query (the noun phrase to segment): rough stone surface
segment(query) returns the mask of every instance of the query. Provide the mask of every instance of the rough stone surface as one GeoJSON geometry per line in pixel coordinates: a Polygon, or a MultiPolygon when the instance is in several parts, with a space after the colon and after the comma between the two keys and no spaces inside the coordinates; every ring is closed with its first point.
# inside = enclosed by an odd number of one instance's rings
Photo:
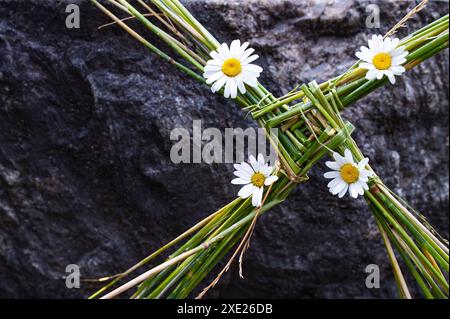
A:
{"type": "MultiPolygon", "coordinates": [[[[234,103],[213,95],[205,88],[158,59],[116,27],[97,30],[107,19],[87,1],[34,1],[0,0],[0,297],[78,298],[87,296],[96,287],[83,282],[82,289],[66,289],[63,278],[67,264],[79,264],[84,278],[98,277],[123,270],[233,198],[237,188],[229,184],[232,173],[232,165],[175,165],[170,162],[170,131],[176,127],[192,128],[192,120],[201,118],[204,127],[247,127],[254,124],[242,114],[234,103]],[[65,29],[65,8],[68,3],[79,3],[81,10],[81,29],[65,29]]],[[[244,264],[245,280],[239,279],[235,268],[226,275],[209,297],[318,298],[365,298],[396,297],[396,289],[384,249],[373,220],[363,201],[338,200],[327,193],[322,164],[313,171],[311,182],[298,188],[288,201],[261,218],[244,264]],[[368,290],[365,286],[365,266],[377,263],[381,269],[381,289],[368,290]]],[[[217,1],[186,1],[189,8],[221,40],[248,39],[261,56],[260,63],[265,69],[262,82],[279,95],[301,82],[328,79],[352,64],[355,50],[373,33],[381,33],[394,24],[412,4],[408,2],[379,1],[382,30],[370,30],[365,27],[367,1],[217,1]]],[[[425,214],[442,234],[448,238],[449,185],[448,180],[448,50],[401,78],[398,84],[376,92],[345,112],[345,116],[360,128],[354,135],[385,182],[425,214]]],[[[404,34],[446,13],[448,9],[446,2],[431,2],[427,9],[411,21],[404,34]]]]}

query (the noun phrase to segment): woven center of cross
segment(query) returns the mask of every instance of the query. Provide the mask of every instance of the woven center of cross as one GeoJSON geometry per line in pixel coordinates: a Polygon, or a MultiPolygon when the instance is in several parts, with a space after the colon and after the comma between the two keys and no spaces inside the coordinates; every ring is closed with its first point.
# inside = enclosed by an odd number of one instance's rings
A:
{"type": "MultiPolygon", "coordinates": [[[[314,81],[306,85],[302,85],[299,90],[295,90],[283,97],[266,102],[267,98],[261,99],[256,105],[251,108],[251,114],[255,120],[261,120],[265,128],[278,128],[276,136],[268,134],[268,138],[277,145],[279,159],[282,164],[282,171],[291,181],[300,182],[307,180],[307,173],[317,162],[330,152],[336,150],[350,139],[354,128],[352,124],[342,119],[339,113],[344,107],[341,97],[345,96],[346,90],[336,90],[332,85],[328,84],[323,89],[314,81]],[[280,105],[280,101],[289,100],[290,96],[295,96],[297,102],[294,106],[280,105]]],[[[353,173],[348,170],[348,179],[354,179],[353,173]]],[[[274,132],[269,130],[266,132],[274,132]]]]}

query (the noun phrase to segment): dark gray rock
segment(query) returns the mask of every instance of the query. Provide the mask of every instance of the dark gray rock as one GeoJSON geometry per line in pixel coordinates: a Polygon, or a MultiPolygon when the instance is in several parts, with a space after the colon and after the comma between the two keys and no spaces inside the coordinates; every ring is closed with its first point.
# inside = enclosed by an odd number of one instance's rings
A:
{"type": "MultiPolygon", "coordinates": [[[[210,94],[209,90],[162,62],[116,27],[96,30],[108,20],[87,1],[32,1],[0,0],[0,297],[51,297],[66,298],[85,297],[97,287],[84,282],[81,289],[66,290],[63,278],[66,264],[80,264],[83,278],[98,277],[122,271],[233,198],[238,189],[229,184],[233,166],[200,164],[176,165],[171,163],[169,133],[175,127],[191,127],[193,119],[202,119],[204,127],[247,127],[255,124],[242,114],[234,103],[210,94]],[[81,7],[81,29],[67,30],[64,25],[67,3],[78,3],[81,7]]],[[[308,184],[303,185],[291,194],[290,200],[261,218],[244,264],[245,280],[240,280],[234,267],[209,297],[370,298],[397,296],[395,286],[384,248],[371,215],[363,201],[338,200],[327,193],[321,165],[315,169],[308,184]],[[381,289],[370,290],[365,287],[365,266],[373,263],[381,266],[381,289]]],[[[188,1],[189,8],[222,42],[238,38],[249,40],[262,57],[260,61],[266,71],[261,81],[278,94],[285,93],[301,81],[326,80],[352,64],[355,50],[367,40],[368,34],[386,32],[412,4],[407,2],[380,1],[382,30],[367,30],[364,25],[367,1],[199,1],[188,1]]],[[[359,127],[355,137],[387,184],[425,214],[442,234],[448,238],[448,100],[448,50],[404,76],[398,84],[376,92],[345,112],[345,116],[359,127]]],[[[404,34],[446,13],[448,9],[446,2],[431,2],[426,10],[412,20],[404,34]]]]}

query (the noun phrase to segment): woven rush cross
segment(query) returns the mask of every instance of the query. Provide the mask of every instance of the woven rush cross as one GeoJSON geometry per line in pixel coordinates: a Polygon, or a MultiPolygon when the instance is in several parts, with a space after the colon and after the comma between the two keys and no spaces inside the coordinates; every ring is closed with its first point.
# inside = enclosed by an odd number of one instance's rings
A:
{"type": "MultiPolygon", "coordinates": [[[[448,298],[448,244],[423,217],[386,186],[373,170],[351,136],[356,127],[340,116],[341,111],[393,79],[386,77],[368,78],[368,73],[359,60],[345,73],[321,84],[314,81],[303,85],[278,99],[259,83],[247,86],[235,96],[235,101],[263,128],[278,153],[280,164],[274,172],[279,179],[266,189],[260,207],[253,205],[251,198],[238,198],[206,218],[126,271],[110,278],[110,282],[90,297],[113,298],[138,285],[132,298],[187,298],[217,264],[234,248],[234,252],[226,265],[213,282],[197,296],[202,298],[208,290],[214,286],[238,256],[240,267],[258,217],[286,199],[297,184],[308,181],[307,174],[317,162],[330,155],[337,159],[341,158],[361,163],[361,168],[368,173],[367,187],[362,193],[376,221],[388,253],[401,298],[413,298],[394,251],[401,256],[403,262],[426,298],[448,298]],[[109,288],[182,240],[186,240],[163,263],[132,279],[110,292],[106,293],[109,288]],[[276,136],[270,133],[270,128],[278,128],[276,136]]],[[[223,47],[193,16],[178,0],[136,1],[143,13],[136,6],[125,0],[106,0],[113,7],[109,8],[95,0],[90,0],[104,13],[133,37],[157,55],[200,82],[209,84],[202,75],[207,73],[207,60],[223,47]],[[129,14],[170,47],[177,59],[159,49],[146,38],[131,28],[117,15],[122,12],[129,14]]],[[[405,71],[409,70],[448,47],[448,14],[419,30],[397,43],[407,52],[403,66],[405,71]]],[[[411,15],[421,10],[427,1],[423,1],[398,24],[404,24],[411,15]]],[[[230,88],[226,86],[214,90],[230,97],[230,88]]],[[[350,189],[352,196],[357,197],[359,190],[350,189]]]]}

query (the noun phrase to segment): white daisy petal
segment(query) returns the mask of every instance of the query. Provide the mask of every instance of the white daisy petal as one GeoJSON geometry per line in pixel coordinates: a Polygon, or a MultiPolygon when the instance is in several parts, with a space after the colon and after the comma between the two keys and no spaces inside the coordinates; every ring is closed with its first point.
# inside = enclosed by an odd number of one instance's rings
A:
{"type": "Polygon", "coordinates": [[[370,171],[364,169],[360,171],[360,175],[359,179],[364,182],[367,182],[370,176],[371,178],[372,174],[370,171]]]}
{"type": "Polygon", "coordinates": [[[368,41],[369,48],[371,51],[372,52],[378,53],[381,51],[382,47],[382,43],[380,43],[380,40],[378,36],[377,35],[373,35],[371,40],[368,41]]]}
{"type": "Polygon", "coordinates": [[[252,48],[245,50],[241,56],[240,59],[243,60],[247,59],[247,58],[251,55],[256,51],[252,48]]]}
{"type": "Polygon", "coordinates": [[[336,152],[334,152],[333,155],[334,158],[337,163],[341,166],[347,163],[346,158],[342,156],[336,152]]]}
{"type": "Polygon", "coordinates": [[[374,38],[373,37],[369,40],[368,41],[368,47],[371,52],[375,52],[374,42],[374,38]]]}
{"type": "Polygon", "coordinates": [[[242,170],[241,165],[242,164],[233,164],[234,169],[237,170],[242,170]]]}
{"type": "Polygon", "coordinates": [[[208,67],[219,67],[221,70],[223,62],[224,61],[222,61],[218,59],[211,59],[213,60],[208,60],[206,64],[205,68],[208,67]]]}
{"type": "Polygon", "coordinates": [[[362,63],[358,66],[361,68],[369,70],[374,70],[375,68],[375,66],[373,64],[369,63],[362,63]]]}
{"type": "Polygon", "coordinates": [[[241,46],[240,40],[236,40],[232,41],[232,42],[230,46],[230,51],[232,56],[235,57],[236,57],[236,53],[239,53],[239,49],[241,46]]]}
{"type": "Polygon", "coordinates": [[[338,197],[341,198],[346,194],[349,188],[349,186],[347,183],[344,188],[338,193],[338,197]]]}
{"type": "Polygon", "coordinates": [[[368,178],[369,177],[360,175],[359,180],[360,181],[365,183],[368,182],[368,178]]]}
{"type": "MultiPolygon", "coordinates": [[[[204,71],[205,73],[208,72],[212,72],[210,71],[216,72],[221,70],[222,68],[221,64],[214,65],[210,64],[208,64],[204,67],[204,71]]],[[[213,59],[212,61],[214,61],[213,59]]]]}
{"type": "Polygon", "coordinates": [[[395,39],[386,38],[385,44],[383,50],[387,52],[391,52],[393,50],[398,46],[399,40],[400,39],[394,38],[395,39]]]}
{"type": "Polygon", "coordinates": [[[342,191],[348,184],[344,182],[346,181],[340,180],[334,187],[330,189],[331,193],[334,195],[335,195],[342,191]]]}
{"type": "Polygon", "coordinates": [[[402,57],[395,57],[393,58],[392,59],[392,64],[393,66],[397,66],[401,65],[407,61],[406,58],[402,57]]]}
{"type": "Polygon", "coordinates": [[[252,72],[261,73],[263,71],[262,67],[259,66],[254,64],[249,64],[244,66],[245,70],[252,72]]]}
{"type": "Polygon", "coordinates": [[[236,178],[232,180],[231,183],[235,185],[244,185],[249,184],[250,181],[245,179],[240,178],[236,178]]]}
{"type": "Polygon", "coordinates": [[[356,52],[355,56],[359,58],[360,60],[364,60],[365,55],[363,53],[359,51],[357,52],[356,52]]]}
{"type": "Polygon", "coordinates": [[[362,196],[363,194],[364,196],[364,188],[363,186],[365,183],[359,181],[355,183],[357,185],[358,195],[362,196]]]}
{"type": "Polygon", "coordinates": [[[369,48],[365,46],[361,46],[360,50],[361,50],[362,53],[366,55],[370,55],[371,53],[370,49],[369,48]]]}
{"type": "Polygon", "coordinates": [[[221,46],[217,51],[217,60],[222,62],[221,64],[228,58],[224,53],[224,51],[221,46]]]}
{"type": "Polygon", "coordinates": [[[381,71],[377,70],[376,76],[377,80],[381,80],[382,79],[384,75],[383,71],[381,71]]]}
{"type": "Polygon", "coordinates": [[[260,207],[262,202],[263,192],[263,187],[254,187],[254,189],[252,197],[252,205],[255,207],[260,207]]]}
{"type": "Polygon", "coordinates": [[[223,75],[223,77],[217,80],[211,87],[212,92],[214,93],[218,91],[224,86],[227,81],[227,76],[223,75]]]}
{"type": "Polygon", "coordinates": [[[260,165],[260,166],[264,166],[265,164],[264,156],[260,153],[259,153],[257,157],[257,160],[260,165]]]}
{"type": "Polygon", "coordinates": [[[243,71],[242,76],[243,81],[248,85],[252,87],[256,87],[258,85],[257,82],[256,78],[250,73],[245,71],[243,71]]]}
{"type": "Polygon", "coordinates": [[[206,72],[204,77],[207,78],[206,82],[207,84],[211,84],[216,81],[220,79],[223,75],[224,74],[220,71],[212,74],[207,74],[206,72]]]}
{"type": "Polygon", "coordinates": [[[249,197],[253,194],[253,190],[254,188],[253,184],[247,184],[246,186],[242,187],[238,193],[238,196],[242,198],[243,199],[245,199],[249,197]]]}
{"type": "Polygon", "coordinates": [[[233,99],[237,97],[237,85],[235,80],[233,79],[228,80],[230,81],[230,97],[233,99]]]}
{"type": "Polygon", "coordinates": [[[247,65],[251,63],[252,62],[253,62],[259,58],[259,56],[257,55],[253,55],[249,57],[246,59],[242,61],[243,65],[247,65]]]}
{"type": "Polygon", "coordinates": [[[396,57],[400,56],[405,57],[407,56],[409,52],[405,50],[405,46],[400,47],[396,48],[389,53],[393,54],[391,55],[396,57]]]}
{"type": "Polygon", "coordinates": [[[367,158],[363,158],[358,164],[358,166],[357,164],[359,170],[360,170],[364,169],[367,164],[369,163],[369,159],[367,158]]]}
{"type": "Polygon", "coordinates": [[[369,189],[369,187],[367,183],[363,182],[362,185],[362,186],[364,190],[364,191],[368,191],[369,189]]]}
{"type": "Polygon", "coordinates": [[[358,196],[358,189],[356,185],[356,183],[354,183],[349,185],[349,190],[350,196],[356,199],[358,196]]]}
{"type": "Polygon", "coordinates": [[[252,198],[252,206],[256,207],[258,203],[257,204],[257,200],[258,188],[254,186],[253,185],[252,198]]]}
{"type": "Polygon", "coordinates": [[[392,66],[390,70],[395,74],[393,75],[400,75],[405,72],[406,72],[406,69],[402,66],[392,66]]]}
{"type": "Polygon", "coordinates": [[[346,159],[348,163],[350,163],[354,164],[354,162],[352,154],[350,150],[349,149],[345,149],[344,153],[345,157],[345,159],[346,159]]]}
{"type": "Polygon", "coordinates": [[[329,189],[333,188],[341,181],[343,181],[340,177],[338,178],[336,178],[330,181],[327,186],[329,189]]]}
{"type": "Polygon", "coordinates": [[[224,97],[227,98],[229,98],[231,93],[231,81],[227,80],[225,87],[224,93],[224,97]]]}
{"type": "Polygon", "coordinates": [[[271,175],[273,170],[273,167],[269,166],[266,164],[262,166],[260,166],[260,172],[264,174],[267,177],[271,175]]]}
{"type": "MultiPolygon", "coordinates": [[[[251,175],[253,175],[254,171],[251,166],[247,163],[246,162],[242,162],[240,165],[241,169],[244,170],[251,175]]],[[[239,165],[238,163],[237,165],[239,165]]]]}
{"type": "Polygon", "coordinates": [[[249,42],[244,42],[246,43],[243,43],[236,53],[235,59],[236,58],[242,61],[243,60],[242,57],[244,53],[248,47],[249,46],[249,42]]]}
{"type": "Polygon", "coordinates": [[[328,172],[324,174],[324,177],[328,179],[332,179],[336,178],[340,176],[340,172],[336,171],[330,171],[332,172],[328,172]]]}
{"type": "Polygon", "coordinates": [[[379,72],[375,69],[371,70],[369,70],[366,74],[366,79],[371,80],[375,79],[377,75],[377,72],[379,72]]]}
{"type": "Polygon", "coordinates": [[[268,177],[265,180],[264,185],[267,186],[271,185],[272,184],[278,180],[278,176],[273,175],[268,177]]]}
{"type": "Polygon", "coordinates": [[[241,75],[240,75],[235,78],[236,82],[237,85],[239,90],[242,93],[240,94],[244,94],[246,93],[246,89],[241,75]]]}
{"type": "Polygon", "coordinates": [[[374,55],[372,51],[368,48],[362,45],[360,54],[359,56],[363,61],[371,63],[374,55]]]}
{"type": "Polygon", "coordinates": [[[242,70],[241,76],[245,74],[246,77],[250,77],[254,81],[256,82],[257,77],[259,77],[261,73],[262,72],[256,72],[249,70],[244,66],[242,70]]]}
{"type": "Polygon", "coordinates": [[[391,84],[395,84],[396,82],[396,80],[394,74],[390,71],[384,71],[384,73],[388,78],[391,84]]]}
{"type": "Polygon", "coordinates": [[[368,63],[372,62],[372,58],[373,58],[372,54],[369,52],[357,52],[355,55],[361,60],[368,63]]]}
{"type": "MultiPolygon", "coordinates": [[[[223,75],[222,71],[209,71],[204,73],[203,72],[203,76],[206,80],[207,79],[211,77],[216,75],[217,74],[221,74],[223,75]]],[[[214,81],[215,80],[211,81],[214,82],[214,81]]]]}
{"type": "Polygon", "coordinates": [[[210,55],[213,59],[214,60],[210,60],[206,63],[209,64],[207,63],[212,63],[216,61],[220,62],[221,58],[220,53],[219,55],[218,51],[212,51],[211,50],[210,55]]]}
{"type": "Polygon", "coordinates": [[[393,56],[400,58],[408,58],[406,57],[410,54],[409,53],[408,51],[405,51],[400,54],[396,55],[393,56]]]}
{"type": "Polygon", "coordinates": [[[250,155],[249,158],[250,164],[255,172],[261,171],[260,170],[260,166],[258,162],[257,161],[254,156],[250,155]]]}
{"type": "Polygon", "coordinates": [[[259,188],[258,199],[258,206],[256,207],[260,207],[262,204],[263,195],[264,191],[263,187],[261,187],[259,188]]]}
{"type": "Polygon", "coordinates": [[[227,44],[225,43],[223,43],[221,47],[221,50],[219,52],[220,55],[225,59],[231,58],[231,53],[227,44]]]}
{"type": "Polygon", "coordinates": [[[250,174],[246,171],[242,170],[236,170],[238,171],[234,171],[234,175],[240,178],[245,179],[249,182],[250,182],[251,176],[254,174],[250,174]]]}
{"type": "Polygon", "coordinates": [[[325,164],[327,167],[333,170],[339,171],[341,166],[336,162],[334,161],[327,161],[325,164]]]}

